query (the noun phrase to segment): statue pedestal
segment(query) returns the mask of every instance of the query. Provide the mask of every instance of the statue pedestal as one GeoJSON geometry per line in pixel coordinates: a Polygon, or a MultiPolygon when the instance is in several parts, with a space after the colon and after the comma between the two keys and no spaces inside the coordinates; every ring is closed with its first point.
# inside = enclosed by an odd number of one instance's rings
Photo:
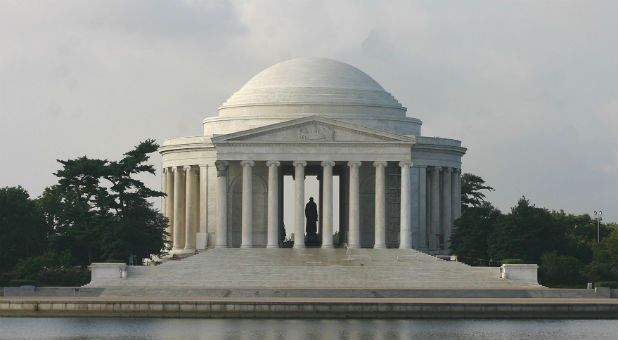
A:
{"type": "Polygon", "coordinates": [[[308,234],[306,235],[305,244],[306,247],[317,247],[321,246],[321,241],[317,234],[315,233],[311,233],[313,234],[308,234]]]}

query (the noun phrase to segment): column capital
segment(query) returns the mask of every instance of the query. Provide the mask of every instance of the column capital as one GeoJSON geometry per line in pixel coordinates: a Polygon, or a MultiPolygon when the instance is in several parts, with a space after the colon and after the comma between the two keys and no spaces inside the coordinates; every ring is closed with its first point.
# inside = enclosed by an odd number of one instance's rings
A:
{"type": "Polygon", "coordinates": [[[179,168],[179,166],[174,166],[170,168],[172,172],[173,173],[174,173],[178,172],[179,168]]]}
{"type": "Polygon", "coordinates": [[[217,177],[221,177],[226,176],[227,168],[229,164],[229,162],[221,160],[217,160],[215,163],[215,165],[217,169],[217,177]]]}
{"type": "Polygon", "coordinates": [[[200,169],[205,168],[209,167],[208,166],[208,165],[201,164],[199,165],[198,165],[200,169]]]}
{"type": "Polygon", "coordinates": [[[190,165],[185,165],[184,167],[183,165],[183,170],[188,171],[190,171],[194,168],[190,165]]]}
{"type": "Polygon", "coordinates": [[[255,162],[251,160],[244,160],[240,162],[240,165],[244,167],[246,166],[253,167],[255,164],[255,162]]]}
{"type": "Polygon", "coordinates": [[[432,171],[440,172],[442,169],[442,167],[438,166],[431,166],[432,171]]]}
{"type": "Polygon", "coordinates": [[[405,161],[400,161],[399,164],[400,167],[411,167],[413,166],[413,162],[411,161],[407,161],[407,160],[405,161]]]}
{"type": "Polygon", "coordinates": [[[374,161],[373,164],[374,167],[382,166],[383,167],[387,166],[388,163],[385,161],[374,161]]]}
{"type": "Polygon", "coordinates": [[[321,164],[322,167],[326,167],[328,166],[332,167],[335,166],[335,162],[333,161],[322,161],[321,164]]]}
{"type": "Polygon", "coordinates": [[[217,170],[221,171],[226,170],[229,164],[229,162],[228,161],[218,160],[216,162],[215,160],[215,165],[217,169],[217,170]]]}
{"type": "Polygon", "coordinates": [[[294,167],[298,167],[300,166],[304,167],[308,164],[307,163],[306,161],[294,161],[293,164],[294,167]]]}
{"type": "Polygon", "coordinates": [[[359,167],[361,166],[361,162],[359,161],[349,161],[347,164],[348,167],[359,167]]]}
{"type": "Polygon", "coordinates": [[[427,165],[415,165],[412,167],[419,168],[427,168],[427,165]]]}
{"type": "Polygon", "coordinates": [[[168,172],[168,168],[167,167],[163,167],[162,172],[163,174],[167,174],[168,172]]]}
{"type": "Polygon", "coordinates": [[[451,172],[453,169],[454,168],[446,167],[445,166],[444,170],[447,174],[451,173],[451,172]]]}
{"type": "Polygon", "coordinates": [[[280,166],[280,162],[279,161],[269,160],[270,161],[266,161],[266,165],[267,167],[274,166],[278,167],[280,166]]]}

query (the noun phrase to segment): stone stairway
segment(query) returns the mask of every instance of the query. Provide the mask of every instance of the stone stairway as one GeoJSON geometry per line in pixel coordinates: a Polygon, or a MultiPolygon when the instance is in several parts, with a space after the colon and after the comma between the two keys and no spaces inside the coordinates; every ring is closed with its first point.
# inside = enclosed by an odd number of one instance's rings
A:
{"type": "Polygon", "coordinates": [[[169,261],[157,266],[129,267],[127,278],[101,282],[97,282],[97,286],[152,287],[251,288],[348,288],[377,289],[384,288],[479,289],[515,289],[544,288],[536,284],[507,280],[499,278],[499,268],[473,267],[457,262],[444,261],[430,255],[413,250],[385,249],[356,249],[352,251],[341,249],[266,249],[262,248],[244,249],[212,249],[178,261],[169,261]]]}

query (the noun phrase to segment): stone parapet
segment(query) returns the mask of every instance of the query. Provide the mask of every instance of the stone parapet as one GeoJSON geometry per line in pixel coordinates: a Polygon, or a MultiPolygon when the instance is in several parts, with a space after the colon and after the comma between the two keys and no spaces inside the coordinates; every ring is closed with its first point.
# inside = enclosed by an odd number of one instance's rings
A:
{"type": "Polygon", "coordinates": [[[125,279],[127,276],[127,265],[124,263],[92,263],[89,267],[91,271],[91,280],[90,284],[94,285],[99,282],[113,281],[120,279],[125,279]]]}
{"type": "Polygon", "coordinates": [[[516,281],[520,281],[538,284],[537,276],[538,268],[538,264],[503,264],[501,267],[501,278],[516,281]]]}

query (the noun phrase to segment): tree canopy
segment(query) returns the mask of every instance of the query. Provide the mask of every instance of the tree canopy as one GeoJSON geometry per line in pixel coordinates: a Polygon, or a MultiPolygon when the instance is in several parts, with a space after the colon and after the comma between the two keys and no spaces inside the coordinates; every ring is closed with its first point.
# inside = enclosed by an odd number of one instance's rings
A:
{"type": "Polygon", "coordinates": [[[484,180],[480,177],[476,175],[468,173],[464,173],[461,178],[461,198],[462,208],[479,207],[486,203],[486,194],[482,191],[494,191],[494,188],[488,185],[486,185],[484,180]]]}
{"type": "Polygon", "coordinates": [[[26,191],[21,188],[5,188],[0,190],[0,227],[7,237],[0,238],[0,255],[5,265],[1,267],[0,273],[15,267],[25,275],[34,275],[36,271],[51,267],[85,266],[96,261],[128,261],[129,256],[134,256],[137,263],[152,255],[162,255],[166,250],[166,231],[167,219],[158,211],[154,209],[150,199],[164,196],[164,193],[147,188],[138,177],[144,174],[155,174],[154,166],[147,164],[150,154],[159,148],[153,140],[146,140],[127,153],[118,161],[91,158],[84,156],[75,159],[58,160],[62,167],[55,173],[59,182],[47,188],[37,200],[30,200],[26,191]]]}
{"type": "Polygon", "coordinates": [[[0,236],[0,273],[12,268],[17,262],[21,258],[39,255],[46,249],[46,239],[50,231],[46,226],[41,209],[37,204],[36,200],[31,200],[26,190],[20,186],[16,187],[10,187],[0,188],[0,236]]]}
{"type": "Polygon", "coordinates": [[[493,263],[498,264],[505,260],[540,264],[539,279],[542,284],[553,286],[583,287],[586,282],[611,281],[618,281],[618,250],[616,246],[618,237],[618,226],[614,224],[600,224],[601,243],[597,243],[597,223],[588,215],[575,215],[567,214],[562,211],[550,211],[544,208],[537,207],[526,198],[522,196],[509,213],[503,214],[486,201],[483,191],[492,190],[481,177],[465,173],[462,177],[462,216],[454,222],[454,231],[452,237],[452,250],[463,261],[473,265],[493,263]]]}

